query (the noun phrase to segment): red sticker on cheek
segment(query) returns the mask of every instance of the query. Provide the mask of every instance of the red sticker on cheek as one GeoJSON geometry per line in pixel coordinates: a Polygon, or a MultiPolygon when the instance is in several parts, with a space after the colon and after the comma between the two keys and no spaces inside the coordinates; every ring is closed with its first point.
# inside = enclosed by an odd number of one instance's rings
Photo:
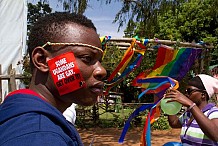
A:
{"type": "Polygon", "coordinates": [[[77,64],[76,61],[74,54],[71,52],[70,52],[57,56],[54,58],[48,61],[49,69],[53,79],[55,85],[58,90],[60,95],[63,95],[72,92],[81,88],[85,87],[85,82],[81,74],[77,64]]]}

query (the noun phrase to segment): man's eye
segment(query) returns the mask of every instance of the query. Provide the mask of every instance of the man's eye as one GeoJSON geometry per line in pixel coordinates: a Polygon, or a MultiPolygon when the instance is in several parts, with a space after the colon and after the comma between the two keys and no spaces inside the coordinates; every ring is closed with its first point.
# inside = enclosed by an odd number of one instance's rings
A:
{"type": "Polygon", "coordinates": [[[80,58],[82,59],[81,60],[85,62],[86,63],[90,63],[92,60],[93,59],[89,56],[84,56],[80,58]]]}

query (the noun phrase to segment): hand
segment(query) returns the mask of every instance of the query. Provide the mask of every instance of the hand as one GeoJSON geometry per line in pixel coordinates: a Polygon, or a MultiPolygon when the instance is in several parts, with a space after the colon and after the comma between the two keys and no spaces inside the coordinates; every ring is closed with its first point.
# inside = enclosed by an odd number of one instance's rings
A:
{"type": "Polygon", "coordinates": [[[186,96],[179,91],[174,89],[168,89],[165,94],[164,97],[166,98],[170,98],[172,99],[167,102],[171,102],[176,101],[180,103],[184,106],[189,107],[193,104],[193,101],[192,101],[186,96]]]}

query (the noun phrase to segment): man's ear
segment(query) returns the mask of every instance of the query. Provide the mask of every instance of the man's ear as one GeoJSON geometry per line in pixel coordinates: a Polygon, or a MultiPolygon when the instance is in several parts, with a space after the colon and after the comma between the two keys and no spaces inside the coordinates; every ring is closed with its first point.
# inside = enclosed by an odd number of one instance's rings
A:
{"type": "Polygon", "coordinates": [[[44,72],[48,72],[49,70],[49,66],[48,68],[47,62],[49,58],[50,54],[48,51],[41,47],[36,47],[32,52],[32,61],[35,67],[36,68],[41,71],[44,72]]]}

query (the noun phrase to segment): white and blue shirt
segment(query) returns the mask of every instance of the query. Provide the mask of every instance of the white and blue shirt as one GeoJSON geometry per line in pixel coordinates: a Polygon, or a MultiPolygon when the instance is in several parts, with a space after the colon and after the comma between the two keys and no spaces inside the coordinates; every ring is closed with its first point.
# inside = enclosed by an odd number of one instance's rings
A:
{"type": "MultiPolygon", "coordinates": [[[[203,132],[199,126],[195,119],[191,121],[192,122],[188,124],[188,122],[191,116],[191,112],[186,112],[180,116],[180,119],[179,119],[182,125],[181,133],[180,135],[181,141],[183,146],[194,146],[192,145],[198,146],[202,145],[206,146],[211,145],[218,145],[218,142],[216,142],[207,137],[203,132]]],[[[206,117],[207,116],[210,119],[218,118],[218,107],[214,106],[216,105],[212,103],[210,103],[206,105],[206,106],[202,111],[206,117]]]]}

